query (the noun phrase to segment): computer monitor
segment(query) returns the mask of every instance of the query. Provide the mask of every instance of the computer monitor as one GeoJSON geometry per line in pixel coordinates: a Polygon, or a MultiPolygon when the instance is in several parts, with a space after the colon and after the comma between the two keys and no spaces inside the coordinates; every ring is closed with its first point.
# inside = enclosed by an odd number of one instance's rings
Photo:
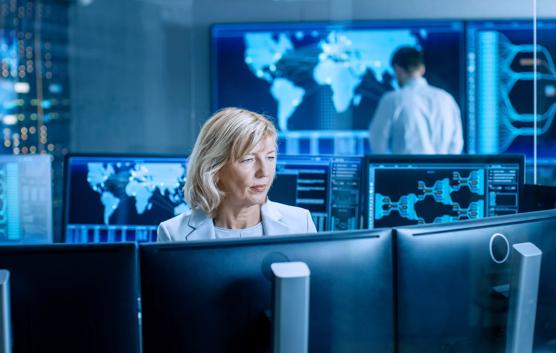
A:
{"type": "Polygon", "coordinates": [[[13,353],[42,352],[74,353],[123,352],[139,353],[140,344],[138,310],[139,287],[137,250],[134,244],[54,244],[38,246],[0,246],[0,269],[5,269],[10,271],[12,332],[13,353]]]}
{"type": "Polygon", "coordinates": [[[393,227],[418,224],[439,223],[517,213],[519,209],[520,193],[524,180],[524,155],[449,155],[444,156],[424,155],[414,156],[367,156],[368,187],[367,224],[369,228],[393,227]]]}
{"type": "Polygon", "coordinates": [[[28,155],[24,156],[0,155],[0,243],[5,244],[30,243],[52,243],[52,182],[50,157],[46,155],[28,155]]]}
{"type": "Polygon", "coordinates": [[[534,154],[534,137],[538,139],[537,147],[537,155],[539,162],[552,160],[556,152],[556,129],[554,129],[554,116],[556,112],[556,90],[554,80],[556,69],[554,63],[556,56],[556,21],[552,19],[538,19],[536,29],[532,20],[488,20],[470,21],[466,22],[467,44],[467,102],[468,108],[466,145],[470,153],[524,153],[530,161],[534,154]],[[534,98],[534,29],[537,30],[537,64],[538,77],[537,86],[538,96],[534,98]],[[537,116],[535,120],[533,104],[537,100],[537,116]]]}
{"type": "Polygon", "coordinates": [[[65,191],[64,220],[65,242],[72,243],[137,241],[155,241],[157,228],[160,222],[167,220],[189,209],[183,198],[182,188],[185,183],[186,165],[185,157],[113,155],[70,155],[65,159],[65,191]]]}
{"type": "Polygon", "coordinates": [[[556,186],[539,185],[531,184],[524,184],[523,191],[523,201],[520,207],[520,212],[530,212],[535,211],[552,209],[556,209],[556,186]]]}
{"type": "Polygon", "coordinates": [[[245,24],[217,24],[212,27],[212,106],[214,110],[228,106],[240,106],[259,112],[265,112],[275,117],[280,139],[280,152],[290,154],[329,154],[362,155],[368,152],[368,128],[381,96],[397,85],[389,62],[396,49],[402,46],[414,46],[424,50],[427,69],[426,78],[431,84],[450,92],[464,112],[464,73],[465,65],[463,21],[419,21],[302,22],[245,24]]]}
{"type": "Polygon", "coordinates": [[[268,237],[250,240],[223,240],[208,242],[189,242],[166,244],[141,244],[140,249],[142,298],[143,340],[145,353],[158,352],[269,352],[271,341],[271,307],[273,288],[270,265],[279,262],[300,261],[306,263],[310,271],[309,334],[309,352],[321,353],[366,352],[393,352],[394,332],[392,261],[392,244],[389,229],[331,234],[268,237]]]}
{"type": "Polygon", "coordinates": [[[274,201],[305,208],[311,211],[313,219],[318,231],[356,230],[362,228],[364,211],[360,206],[363,196],[360,190],[363,184],[362,168],[363,162],[362,157],[320,156],[300,156],[278,155],[276,171],[276,177],[269,192],[269,199],[274,201]]]}
{"type": "Polygon", "coordinates": [[[511,257],[502,261],[513,244],[530,242],[540,249],[542,253],[534,338],[534,353],[556,352],[556,282],[553,277],[556,266],[556,238],[553,233],[556,226],[556,210],[549,210],[438,225],[429,225],[396,229],[397,255],[397,326],[399,353],[424,352],[432,353],[449,352],[504,352],[508,314],[508,287],[512,273],[510,263],[511,257]]]}

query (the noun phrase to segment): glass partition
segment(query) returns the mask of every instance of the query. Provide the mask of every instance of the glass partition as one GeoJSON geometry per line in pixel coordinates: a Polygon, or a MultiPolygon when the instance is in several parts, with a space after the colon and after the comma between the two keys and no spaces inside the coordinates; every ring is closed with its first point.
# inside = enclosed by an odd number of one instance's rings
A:
{"type": "Polygon", "coordinates": [[[535,0],[532,5],[536,12],[535,21],[534,44],[536,56],[535,64],[535,85],[534,108],[538,135],[535,142],[537,157],[535,165],[536,184],[556,186],[556,126],[554,122],[556,115],[556,68],[555,64],[556,54],[556,7],[553,2],[535,0]]]}

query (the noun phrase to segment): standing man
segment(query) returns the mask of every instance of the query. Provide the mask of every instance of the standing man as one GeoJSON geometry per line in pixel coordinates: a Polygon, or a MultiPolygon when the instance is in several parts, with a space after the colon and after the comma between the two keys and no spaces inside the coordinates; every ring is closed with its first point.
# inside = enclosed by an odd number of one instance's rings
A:
{"type": "Polygon", "coordinates": [[[443,90],[429,85],[424,77],[425,69],[424,61],[422,52],[412,47],[402,47],[395,52],[391,61],[400,89],[384,94],[379,103],[373,119],[370,125],[370,141],[372,152],[376,154],[460,154],[463,149],[463,138],[460,111],[455,101],[451,95],[443,90]]]}

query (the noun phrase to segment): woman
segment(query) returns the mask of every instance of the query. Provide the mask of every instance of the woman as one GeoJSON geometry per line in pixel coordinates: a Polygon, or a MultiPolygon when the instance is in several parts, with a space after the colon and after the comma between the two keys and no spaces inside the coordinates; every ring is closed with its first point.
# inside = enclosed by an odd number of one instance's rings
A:
{"type": "Polygon", "coordinates": [[[228,238],[239,238],[269,235],[308,233],[315,233],[316,229],[308,210],[273,202],[267,199],[267,194],[275,177],[277,134],[274,125],[264,117],[251,111],[234,108],[226,108],[213,115],[203,126],[197,140],[189,160],[186,185],[184,189],[185,199],[192,210],[161,223],[158,229],[158,242],[228,238]]]}

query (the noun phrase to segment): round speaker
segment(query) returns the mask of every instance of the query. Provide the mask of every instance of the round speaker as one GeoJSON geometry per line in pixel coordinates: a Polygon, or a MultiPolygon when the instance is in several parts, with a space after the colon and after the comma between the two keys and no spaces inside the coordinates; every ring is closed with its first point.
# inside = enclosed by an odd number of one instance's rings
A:
{"type": "Polygon", "coordinates": [[[510,245],[508,240],[505,235],[500,233],[496,233],[491,236],[489,246],[490,255],[492,260],[496,263],[500,264],[505,262],[509,258],[510,250],[510,245]]]}

